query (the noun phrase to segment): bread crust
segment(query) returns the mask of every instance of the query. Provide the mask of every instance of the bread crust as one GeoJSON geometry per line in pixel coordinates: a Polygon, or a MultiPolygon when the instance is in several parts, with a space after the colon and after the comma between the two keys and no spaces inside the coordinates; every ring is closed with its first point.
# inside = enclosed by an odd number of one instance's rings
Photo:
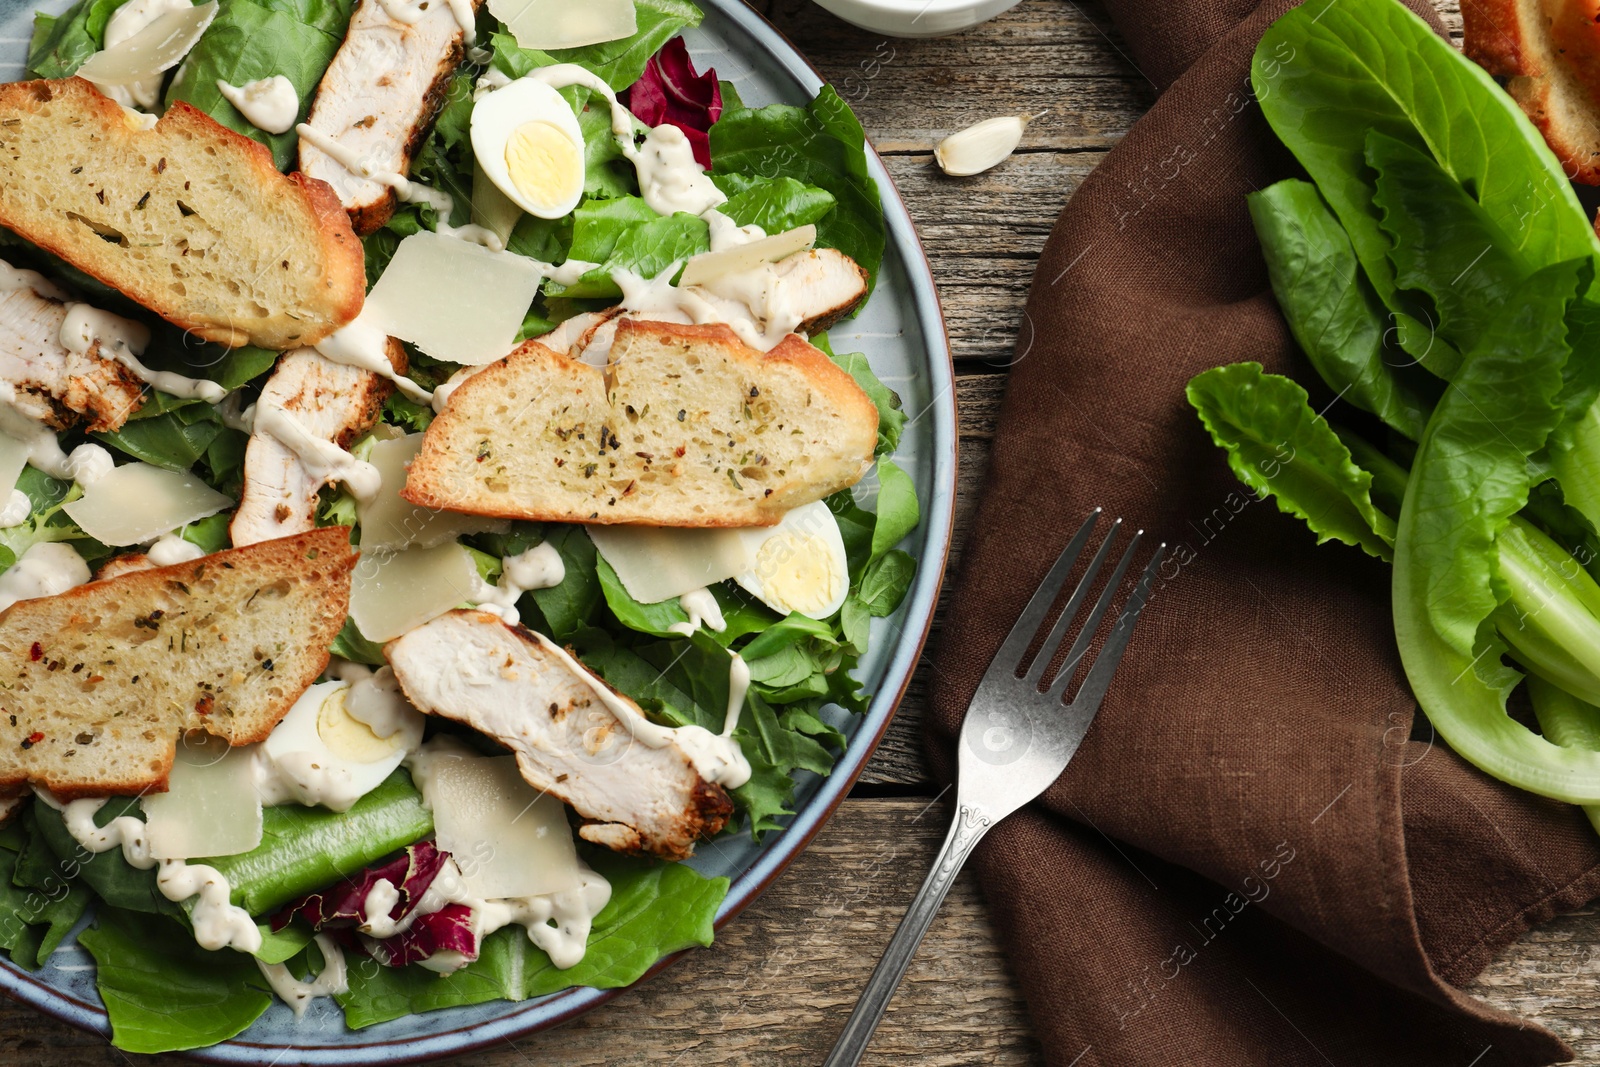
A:
{"type": "MultiPolygon", "coordinates": [[[[451,436],[466,427],[470,410],[493,402],[512,382],[536,367],[555,380],[565,379],[575,396],[611,388],[610,366],[604,371],[549,349],[535,340],[526,342],[501,361],[470,377],[455,391],[445,409],[430,425],[421,450],[411,466],[401,497],[421,506],[513,519],[589,523],[615,522],[639,525],[732,528],[774,525],[789,506],[751,507],[729,515],[697,516],[693,522],[656,521],[651,515],[630,513],[609,519],[530,499],[498,504],[455,497],[444,485],[451,471],[451,436]]],[[[751,349],[725,324],[696,325],[625,319],[619,322],[614,354],[625,350],[633,333],[689,349],[708,347],[759,372],[763,366],[778,365],[798,370],[812,388],[834,406],[859,440],[837,443],[842,450],[861,453],[861,470],[840,487],[855,483],[870,466],[878,423],[877,408],[849,375],[818,349],[792,334],[766,353],[751,349]]]]}
{"type": "MultiPolygon", "coordinates": [[[[365,296],[364,251],[334,193],[326,183],[300,175],[286,176],[278,172],[265,145],[222,126],[185,102],[177,102],[150,131],[130,128],[122,108],[84,80],[75,78],[0,84],[0,115],[40,121],[62,121],[58,115],[46,120],[40,112],[45,105],[57,105],[96,127],[95,136],[109,142],[129,143],[144,137],[151,146],[186,137],[212,146],[232,172],[248,178],[272,202],[303,213],[299,221],[307,240],[316,245],[320,274],[310,281],[320,315],[318,321],[295,320],[292,324],[252,314],[241,294],[238,314],[222,318],[201,313],[188,301],[151,283],[164,272],[73,240],[50,208],[0,193],[0,223],[196,336],[230,346],[252,343],[275,350],[317,342],[358,315],[365,296]]],[[[64,158],[50,161],[59,166],[62,186],[71,180],[71,168],[83,162],[64,158]]],[[[150,177],[126,174],[129,184],[152,183],[150,177]]],[[[256,279],[240,278],[235,281],[247,295],[256,279]]],[[[0,148],[8,139],[0,126],[0,148]]]]}
{"type": "Polygon", "coordinates": [[[1505,80],[1506,91],[1516,101],[1562,163],[1569,180],[1583,184],[1600,186],[1600,30],[1595,21],[1600,12],[1596,0],[1549,0],[1548,6],[1540,0],[1462,0],[1465,54],[1492,75],[1505,80]]]}
{"type": "Polygon", "coordinates": [[[200,729],[239,745],[261,742],[329,663],[329,647],[346,618],[351,574],[357,560],[346,527],[328,527],[292,537],[225,551],[173,566],[145,569],[89,583],[56,596],[18,602],[0,614],[0,661],[8,664],[7,686],[0,693],[0,793],[28,782],[43,785],[63,800],[165,790],[179,734],[200,729]],[[211,635],[237,660],[236,675],[213,684],[200,674],[216,665],[174,648],[166,698],[202,693],[195,703],[162,705],[154,688],[130,720],[104,719],[105,709],[119,703],[115,692],[100,696],[94,689],[94,671],[104,671],[108,687],[126,684],[117,673],[117,658],[137,663],[134,639],[106,628],[125,627],[124,616],[134,617],[133,629],[161,651],[162,623],[179,622],[182,640],[199,642],[211,635]],[[305,580],[307,594],[323,596],[315,619],[297,619],[296,632],[279,635],[292,654],[276,653],[263,661],[252,656],[261,639],[248,636],[245,608],[258,594],[292,578],[305,580]],[[132,740],[106,740],[156,757],[143,773],[94,773],[95,745],[78,734],[74,758],[63,758],[63,747],[75,745],[71,730],[106,731],[116,722],[151,731],[132,740]],[[171,611],[176,590],[186,598],[201,582],[227,582],[234,574],[257,588],[226,627],[209,616],[197,619],[171,611]],[[244,672],[272,671],[266,692],[238,688],[251,684],[244,672]],[[87,711],[62,719],[78,705],[61,705],[67,686],[83,687],[72,695],[87,711]],[[107,642],[102,652],[81,647],[81,637],[92,632],[107,642]],[[45,768],[48,761],[74,767],[72,776],[45,768]],[[234,692],[251,714],[242,718],[235,714],[234,692]],[[96,659],[116,650],[118,657],[96,659]]]}

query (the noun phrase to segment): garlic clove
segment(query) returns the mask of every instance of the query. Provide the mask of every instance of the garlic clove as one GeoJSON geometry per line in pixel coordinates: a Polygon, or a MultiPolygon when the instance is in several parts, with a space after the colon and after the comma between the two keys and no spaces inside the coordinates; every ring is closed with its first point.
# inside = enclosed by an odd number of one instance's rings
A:
{"type": "Polygon", "coordinates": [[[935,160],[945,175],[966,176],[978,174],[1000,164],[1017,148],[1028,123],[1045,112],[1032,115],[1015,115],[988,119],[950,135],[936,145],[934,151],[935,160]]]}

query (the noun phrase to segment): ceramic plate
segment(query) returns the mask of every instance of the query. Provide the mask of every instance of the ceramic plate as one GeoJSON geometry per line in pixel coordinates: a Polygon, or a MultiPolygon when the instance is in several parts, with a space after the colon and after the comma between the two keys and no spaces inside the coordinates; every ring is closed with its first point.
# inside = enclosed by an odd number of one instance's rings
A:
{"type": "MultiPolygon", "coordinates": [[[[871,648],[857,672],[874,697],[864,717],[833,710],[832,720],[851,738],[832,775],[825,779],[799,773],[795,815],[756,847],[746,835],[730,835],[702,845],[692,865],[710,876],[729,875],[733,884],[716,920],[719,928],[753,900],[808,843],[843,798],[886,728],[916,663],[932,618],[951,531],[956,473],[956,436],[953,374],[939,304],[928,266],[906,210],[879,158],[869,152],[869,168],[882,193],[889,244],[875,291],[864,312],[829,332],[836,350],[866,352],[876,373],[901,395],[909,418],[895,460],[916,481],[924,519],[905,547],[920,563],[915,583],[895,616],[873,620],[871,648]]],[[[279,1002],[237,1039],[189,1054],[202,1062],[233,1064],[393,1065],[470,1051],[560,1023],[593,1008],[623,991],[581,988],[518,1003],[501,1001],[416,1015],[356,1031],[346,1029],[336,1005],[319,999],[301,1020],[279,1002]]],[[[719,77],[734,83],[746,105],[809,102],[821,85],[821,78],[781,35],[739,0],[698,0],[706,19],[685,37],[697,67],[713,66],[719,77]]],[[[109,1036],[109,1024],[95,989],[93,962],[71,937],[39,972],[27,973],[0,957],[0,990],[73,1025],[109,1036]]],[[[34,10],[64,11],[72,0],[0,0],[0,81],[22,76],[34,10]]]]}

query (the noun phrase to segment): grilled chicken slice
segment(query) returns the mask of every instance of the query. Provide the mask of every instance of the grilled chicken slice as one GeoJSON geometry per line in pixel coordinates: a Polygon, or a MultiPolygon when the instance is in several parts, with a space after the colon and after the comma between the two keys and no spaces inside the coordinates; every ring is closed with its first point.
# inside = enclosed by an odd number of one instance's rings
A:
{"type": "Polygon", "coordinates": [[[76,353],[61,345],[60,335],[68,310],[67,302],[25,287],[0,291],[0,378],[15,390],[15,405],[22,413],[59,431],[80,425],[86,431],[117,430],[144,402],[145,384],[119,362],[99,356],[99,342],[94,342],[86,353],[76,353]]]}
{"type": "MultiPolygon", "coordinates": [[[[343,448],[373,425],[393,387],[388,380],[369,371],[327,360],[313,349],[301,347],[282,356],[257,401],[257,411],[269,407],[283,409],[314,436],[343,448]]],[[[327,480],[312,474],[294,451],[270,434],[257,429],[247,445],[241,501],[229,528],[236,548],[314,529],[317,495],[327,480]]],[[[389,339],[389,359],[399,374],[406,370],[405,352],[398,342],[389,339]]]]}
{"type": "MultiPolygon", "coordinates": [[[[372,171],[406,174],[446,97],[450,80],[465,55],[464,35],[448,1],[440,0],[427,4],[418,21],[409,25],[392,18],[378,0],[360,0],[351,18],[345,39],[320,82],[306,123],[335,140],[372,171]]],[[[364,236],[383,226],[396,210],[396,193],[390,186],[355,174],[303,137],[299,141],[299,172],[329,183],[347,210],[356,233],[364,236]]],[[[475,13],[483,0],[470,0],[475,13]]]]}
{"type": "Polygon", "coordinates": [[[776,264],[776,272],[789,288],[785,298],[801,310],[802,319],[796,331],[809,334],[826,330],[856,309],[868,294],[868,273],[851,258],[833,248],[817,248],[793,254],[776,264]]]}
{"type": "Polygon", "coordinates": [[[467,724],[503,744],[515,754],[523,777],[535,788],[557,796],[590,822],[578,828],[583,839],[623,852],[647,854],[672,861],[690,857],[696,839],[720,831],[733,809],[723,788],[705,780],[675,741],[655,749],[636,739],[591,687],[605,684],[594,676],[574,670],[560,653],[524,628],[508,626],[494,614],[456,609],[386,644],[385,653],[406,697],[421,711],[467,724]]]}

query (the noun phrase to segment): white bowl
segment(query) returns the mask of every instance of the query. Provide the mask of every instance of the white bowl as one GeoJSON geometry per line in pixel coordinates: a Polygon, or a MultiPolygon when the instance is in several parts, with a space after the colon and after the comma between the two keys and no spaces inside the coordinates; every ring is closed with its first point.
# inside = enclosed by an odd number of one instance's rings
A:
{"type": "Polygon", "coordinates": [[[942,36],[966,30],[992,18],[1014,6],[1020,0],[814,0],[818,5],[844,20],[864,29],[894,37],[919,38],[942,36]]]}

